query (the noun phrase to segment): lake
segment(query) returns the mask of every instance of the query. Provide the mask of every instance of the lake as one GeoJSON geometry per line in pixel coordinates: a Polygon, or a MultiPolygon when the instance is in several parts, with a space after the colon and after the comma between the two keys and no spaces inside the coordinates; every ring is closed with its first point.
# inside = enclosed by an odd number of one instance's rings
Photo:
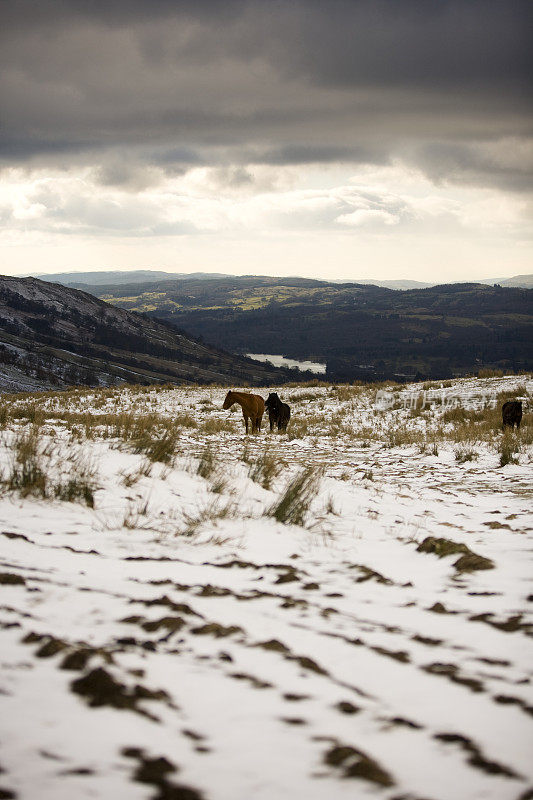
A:
{"type": "Polygon", "coordinates": [[[268,362],[277,367],[296,368],[303,371],[310,371],[319,374],[324,374],[326,371],[326,364],[309,361],[299,361],[279,355],[246,353],[246,356],[257,361],[268,362]]]}

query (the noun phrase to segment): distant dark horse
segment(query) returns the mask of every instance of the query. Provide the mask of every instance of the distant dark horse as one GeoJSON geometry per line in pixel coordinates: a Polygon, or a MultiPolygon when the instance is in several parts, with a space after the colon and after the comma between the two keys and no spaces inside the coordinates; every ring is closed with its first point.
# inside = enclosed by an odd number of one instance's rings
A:
{"type": "Polygon", "coordinates": [[[285,432],[290,419],[290,408],[288,404],[282,402],[277,394],[278,393],[270,393],[268,398],[265,403],[265,406],[268,411],[270,426],[270,430],[272,433],[275,424],[277,424],[278,431],[285,432]]]}
{"type": "Polygon", "coordinates": [[[506,402],[502,406],[502,428],[504,431],[507,426],[513,429],[515,425],[519,429],[522,417],[522,404],[520,400],[511,400],[506,402]]]}
{"type": "Polygon", "coordinates": [[[264,399],[259,395],[229,390],[223,404],[223,409],[226,410],[236,403],[240,405],[242,409],[246,432],[248,435],[248,421],[250,418],[251,424],[251,432],[255,433],[260,431],[262,418],[265,407],[264,399]]]}

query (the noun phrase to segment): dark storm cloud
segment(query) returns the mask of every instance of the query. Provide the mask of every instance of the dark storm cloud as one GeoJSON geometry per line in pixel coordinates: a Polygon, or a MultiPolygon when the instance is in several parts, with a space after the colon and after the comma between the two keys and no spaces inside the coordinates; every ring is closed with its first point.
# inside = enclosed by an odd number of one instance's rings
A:
{"type": "Polygon", "coordinates": [[[29,2],[4,0],[0,90],[3,122],[0,151],[7,164],[29,159],[34,163],[72,163],[72,158],[102,165],[103,181],[127,180],[113,162],[113,152],[120,150],[122,160],[176,169],[199,163],[221,164],[259,162],[282,164],[343,161],[382,163],[403,156],[437,178],[521,188],[528,182],[526,165],[506,165],[505,158],[478,154],[478,144],[511,137],[522,139],[532,136],[529,78],[531,65],[529,36],[533,4],[511,0],[416,2],[411,0],[254,2],[243,0],[180,2],[169,0],[29,2]]]}

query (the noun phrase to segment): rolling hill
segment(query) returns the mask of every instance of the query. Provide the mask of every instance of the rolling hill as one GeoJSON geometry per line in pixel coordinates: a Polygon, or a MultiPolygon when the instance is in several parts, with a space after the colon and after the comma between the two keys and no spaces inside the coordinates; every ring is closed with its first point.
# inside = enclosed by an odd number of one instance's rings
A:
{"type": "Polygon", "coordinates": [[[190,338],[171,324],[112,306],[87,293],[31,278],[0,277],[0,390],[17,391],[63,387],[74,384],[107,385],[123,382],[134,383],[224,383],[263,385],[289,379],[293,373],[231,354],[190,338]]]}
{"type": "Polygon", "coordinates": [[[247,276],[194,280],[164,281],[118,286],[94,286],[89,290],[110,304],[174,322],[194,336],[202,336],[207,343],[223,341],[226,348],[238,353],[280,354],[293,359],[326,362],[329,380],[447,378],[476,372],[483,367],[515,371],[531,369],[533,362],[533,289],[465,283],[398,291],[372,285],[331,283],[299,278],[276,278],[247,276]]]}
{"type": "MultiPolygon", "coordinates": [[[[187,280],[200,279],[209,280],[219,278],[233,278],[230,274],[201,272],[187,273],[168,272],[149,270],[122,270],[61,272],[49,274],[33,273],[24,277],[36,277],[42,280],[60,283],[75,288],[84,288],[92,286],[138,284],[166,280],[187,280]]],[[[366,279],[354,279],[349,281],[343,280],[334,280],[333,283],[347,283],[378,286],[385,288],[405,290],[428,288],[438,285],[439,281],[427,282],[406,279],[388,280],[366,279]]],[[[525,274],[501,279],[490,278],[478,280],[477,283],[522,288],[533,288],[533,274],[525,274]]],[[[240,276],[244,278],[262,276],[240,276]]]]}

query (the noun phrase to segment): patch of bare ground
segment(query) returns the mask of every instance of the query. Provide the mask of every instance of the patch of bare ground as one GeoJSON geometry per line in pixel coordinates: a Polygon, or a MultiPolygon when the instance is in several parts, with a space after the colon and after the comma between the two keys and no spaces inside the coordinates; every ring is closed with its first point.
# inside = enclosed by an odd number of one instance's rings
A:
{"type": "Polygon", "coordinates": [[[436,733],[434,738],[446,744],[458,745],[467,755],[468,763],[475,768],[492,775],[499,775],[510,778],[521,778],[518,774],[511,769],[495,761],[489,760],[484,756],[480,748],[467,737],[460,734],[452,733],[436,733]]]}
{"type": "Polygon", "coordinates": [[[152,796],[153,800],[203,800],[204,796],[201,792],[187,785],[176,782],[172,776],[179,772],[179,768],[163,756],[156,757],[147,755],[143,748],[133,747],[124,747],[120,753],[126,758],[135,761],[137,765],[131,779],[136,782],[153,787],[157,791],[152,796]]]}
{"type": "Polygon", "coordinates": [[[325,764],[341,774],[343,778],[360,779],[382,787],[390,787],[394,785],[394,781],[389,772],[385,769],[374,759],[359,749],[349,745],[344,745],[336,742],[324,753],[324,760],[325,764]]]}

